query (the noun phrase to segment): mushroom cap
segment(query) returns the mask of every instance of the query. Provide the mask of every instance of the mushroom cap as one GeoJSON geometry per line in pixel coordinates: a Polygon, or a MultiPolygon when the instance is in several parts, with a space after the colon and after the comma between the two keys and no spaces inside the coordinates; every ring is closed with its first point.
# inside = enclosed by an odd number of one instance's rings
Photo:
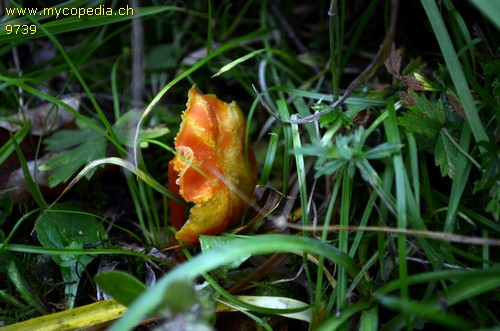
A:
{"type": "Polygon", "coordinates": [[[256,181],[256,162],[252,150],[248,147],[248,157],[245,152],[245,117],[235,101],[229,104],[220,100],[214,95],[199,95],[195,85],[189,90],[187,108],[182,115],[182,121],[179,132],[175,140],[175,148],[178,153],[169,164],[169,189],[187,201],[195,204],[190,211],[189,218],[185,220],[182,206],[174,201],[170,202],[172,224],[177,228],[176,238],[187,243],[196,243],[200,234],[217,234],[224,231],[240,218],[247,206],[245,199],[251,198],[256,181]]]}

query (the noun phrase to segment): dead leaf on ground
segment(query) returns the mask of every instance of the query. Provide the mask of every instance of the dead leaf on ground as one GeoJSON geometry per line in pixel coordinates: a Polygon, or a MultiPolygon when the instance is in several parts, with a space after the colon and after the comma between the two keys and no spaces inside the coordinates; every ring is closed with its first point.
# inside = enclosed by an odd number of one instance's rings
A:
{"type": "MultiPolygon", "coordinates": [[[[52,103],[46,103],[38,107],[21,112],[0,121],[0,127],[1,127],[11,132],[16,132],[20,130],[23,123],[29,120],[31,125],[30,130],[32,135],[36,136],[40,136],[58,129],[67,124],[72,123],[75,119],[74,115],[67,111],[67,110],[52,103]]],[[[59,100],[77,111],[78,111],[80,104],[80,98],[73,96],[67,96],[59,100]]]]}
{"type": "MultiPolygon", "coordinates": [[[[5,186],[1,184],[0,185],[2,189],[13,189],[5,194],[11,197],[17,201],[26,201],[31,199],[31,195],[28,189],[26,181],[21,166],[11,172],[9,177],[5,184],[5,186]]],[[[51,156],[53,156],[53,152],[45,155],[40,159],[27,162],[27,165],[31,176],[40,188],[44,191],[49,189],[48,180],[48,176],[51,174],[47,172],[38,171],[38,169],[35,173],[35,169],[47,159],[51,156]]]]}
{"type": "MultiPolygon", "coordinates": [[[[28,136],[40,136],[55,131],[72,123],[75,121],[75,116],[67,110],[52,103],[46,103],[42,105],[16,114],[6,118],[0,119],[0,131],[0,145],[4,145],[11,137],[15,133],[19,132],[25,123],[29,122],[29,126],[30,134],[18,142],[24,157],[28,160],[35,158],[36,152],[36,148],[30,140],[28,136]]],[[[3,195],[10,196],[18,201],[24,201],[29,200],[31,196],[27,188],[26,180],[18,161],[16,154],[14,152],[0,164],[0,189],[6,189],[10,191],[3,195]]],[[[35,172],[35,168],[45,162],[49,157],[54,155],[54,153],[44,155],[36,160],[28,161],[27,165],[30,171],[31,175],[42,190],[48,189],[48,177],[50,173],[39,171],[35,172]]],[[[66,96],[59,100],[78,112],[80,105],[80,98],[75,96],[66,96]]]]}
{"type": "Polygon", "coordinates": [[[423,83],[415,77],[413,76],[403,76],[401,78],[403,86],[407,87],[412,90],[417,91],[425,91],[426,89],[423,83]]]}
{"type": "Polygon", "coordinates": [[[396,79],[398,79],[399,78],[402,59],[401,53],[401,49],[395,49],[395,45],[393,43],[392,45],[391,52],[389,57],[388,58],[384,63],[389,73],[391,74],[393,83],[396,79]]]}
{"type": "Polygon", "coordinates": [[[460,102],[456,96],[451,91],[447,91],[446,94],[448,100],[455,111],[459,116],[465,119],[466,117],[465,111],[464,110],[460,102]]]}

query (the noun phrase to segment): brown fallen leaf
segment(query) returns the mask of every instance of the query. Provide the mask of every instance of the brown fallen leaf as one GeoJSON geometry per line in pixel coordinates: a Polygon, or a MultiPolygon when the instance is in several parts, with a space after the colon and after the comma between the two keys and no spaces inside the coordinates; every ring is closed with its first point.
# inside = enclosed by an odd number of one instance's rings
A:
{"type": "MultiPolygon", "coordinates": [[[[7,180],[3,186],[4,183],[0,184],[0,188],[10,190],[5,195],[12,197],[15,201],[26,201],[31,199],[31,195],[28,189],[26,181],[21,167],[11,171],[7,180]]],[[[31,176],[35,182],[40,188],[43,192],[44,191],[49,189],[48,180],[50,173],[41,171],[35,171],[35,169],[53,154],[47,154],[37,160],[28,161],[27,165],[31,176]]]]}
{"type": "Polygon", "coordinates": [[[402,59],[401,53],[401,49],[396,49],[394,43],[393,43],[391,48],[391,52],[389,56],[385,62],[384,61],[385,66],[392,77],[392,81],[393,83],[399,78],[402,59]]]}
{"type": "MultiPolygon", "coordinates": [[[[0,121],[0,127],[1,127],[11,132],[18,132],[26,121],[30,121],[30,131],[33,136],[40,136],[50,132],[54,131],[67,124],[72,123],[75,119],[74,115],[69,112],[65,109],[51,103],[46,103],[42,105],[24,112],[20,112],[12,116],[6,118],[0,121]]],[[[80,105],[80,98],[73,96],[68,96],[61,98],[61,102],[66,104],[77,111],[80,105]]]]}
{"type": "Polygon", "coordinates": [[[461,117],[465,119],[466,117],[465,111],[464,110],[461,104],[456,96],[451,91],[447,91],[446,94],[448,100],[457,114],[461,117]]]}

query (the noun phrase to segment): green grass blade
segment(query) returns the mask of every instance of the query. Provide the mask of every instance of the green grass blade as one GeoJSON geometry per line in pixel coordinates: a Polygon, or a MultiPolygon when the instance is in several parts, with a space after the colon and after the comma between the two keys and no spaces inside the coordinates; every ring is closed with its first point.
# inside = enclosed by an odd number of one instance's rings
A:
{"type": "MultiPolygon", "coordinates": [[[[27,189],[31,195],[34,200],[41,209],[44,209],[48,206],[42,194],[38,185],[34,180],[26,160],[22,151],[19,145],[15,139],[11,139],[16,151],[22,171],[23,175],[26,185],[27,189]]],[[[36,175],[38,169],[34,168],[32,173],[36,175]]]]}
{"type": "MultiPolygon", "coordinates": [[[[414,284],[448,279],[452,279],[456,283],[435,294],[430,298],[424,302],[418,303],[387,296],[381,293],[388,293],[389,289],[398,290],[400,280],[391,282],[379,289],[375,295],[377,299],[381,298],[383,303],[398,310],[402,310],[406,314],[414,314],[429,319],[438,323],[451,326],[452,328],[457,327],[459,320],[465,329],[471,329],[471,323],[456,316],[450,315],[448,319],[442,319],[440,314],[444,314],[442,307],[443,303],[450,307],[467,300],[476,300],[477,296],[488,292],[500,287],[500,278],[498,277],[499,265],[492,268],[474,271],[455,271],[447,270],[416,275],[409,277],[407,282],[414,284]],[[386,302],[383,300],[389,298],[386,302]]],[[[401,328],[405,323],[402,313],[390,320],[384,329],[401,328]]]]}
{"type": "Polygon", "coordinates": [[[310,238],[299,236],[266,235],[230,240],[225,246],[221,246],[206,253],[198,255],[191,260],[177,267],[161,278],[158,282],[131,305],[123,317],[111,326],[110,331],[116,331],[131,330],[136,323],[161,303],[170,286],[180,279],[193,279],[200,274],[228,263],[243,256],[281,252],[301,252],[315,254],[325,257],[343,266],[351,276],[359,274],[358,268],[352,259],[346,254],[331,245],[310,238]]]}
{"type": "MultiPolygon", "coordinates": [[[[404,172],[405,168],[403,162],[401,154],[393,156],[393,165],[395,172],[396,198],[397,226],[400,229],[408,229],[407,210],[407,201],[408,201],[406,189],[405,178],[407,178],[404,172]]],[[[399,261],[399,276],[401,280],[401,288],[400,288],[402,300],[409,300],[409,293],[407,281],[408,273],[408,267],[406,258],[407,248],[406,236],[400,234],[397,238],[397,246],[399,261]]],[[[387,121],[384,122],[389,143],[402,144],[398,129],[393,99],[392,98],[388,101],[387,110],[389,116],[387,121]]],[[[411,328],[408,323],[410,323],[409,315],[406,318],[407,326],[411,328]]]]}
{"type": "MultiPolygon", "coordinates": [[[[459,206],[471,169],[471,165],[463,154],[459,153],[457,156],[457,161],[456,168],[449,199],[448,209],[445,222],[444,229],[445,232],[454,232],[456,225],[456,217],[459,206]]],[[[460,145],[464,150],[468,150],[471,136],[470,127],[464,127],[462,133],[460,141],[460,145]]]]}
{"type": "Polygon", "coordinates": [[[15,148],[15,144],[19,145],[24,139],[30,131],[31,126],[29,121],[28,121],[23,124],[23,125],[20,130],[10,137],[10,138],[0,149],[0,164],[1,164],[14,152],[15,148]]]}
{"type": "MultiPolygon", "coordinates": [[[[349,225],[349,221],[351,209],[351,205],[353,186],[353,178],[349,176],[347,168],[344,168],[344,172],[342,184],[341,202],[340,219],[340,225],[347,228],[349,225]]],[[[347,284],[348,280],[345,268],[339,268],[337,286],[336,290],[337,296],[337,310],[341,311],[344,307],[346,303],[347,284]]],[[[349,246],[349,232],[346,230],[341,230],[338,235],[339,241],[339,249],[348,254],[349,246]]]]}
{"type": "MultiPolygon", "coordinates": [[[[290,125],[286,124],[283,124],[284,147],[283,156],[283,187],[282,194],[286,195],[288,191],[289,167],[291,160],[291,151],[293,143],[292,131],[290,125]]],[[[278,109],[280,113],[281,118],[290,119],[290,116],[286,102],[284,99],[278,99],[276,103],[277,103],[278,109]]]]}
{"type": "Polygon", "coordinates": [[[34,254],[61,255],[59,256],[69,255],[73,255],[77,256],[82,255],[121,255],[135,257],[145,260],[151,260],[161,265],[172,267],[174,267],[164,259],[152,256],[147,254],[125,249],[107,249],[103,248],[87,249],[74,249],[66,248],[62,249],[54,248],[47,248],[39,246],[11,244],[5,246],[5,251],[21,253],[34,254]]]}
{"type": "MultiPolygon", "coordinates": [[[[299,186],[300,198],[301,203],[302,219],[303,224],[307,225],[309,224],[308,215],[308,194],[306,180],[306,172],[303,154],[298,152],[302,147],[298,125],[293,123],[291,126],[292,139],[295,158],[297,174],[297,178],[299,186]]],[[[291,119],[297,119],[296,115],[292,115],[291,119]]],[[[308,232],[304,231],[305,235],[308,232]]]]}
{"type": "Polygon", "coordinates": [[[470,2],[478,8],[481,12],[484,15],[495,25],[498,30],[500,30],[500,16],[497,14],[500,13],[500,2],[496,1],[488,0],[471,0],[470,2]]]}
{"type": "MultiPolygon", "coordinates": [[[[317,330],[318,331],[325,331],[338,330],[343,324],[348,322],[355,315],[366,310],[371,308],[372,304],[365,302],[359,302],[348,306],[344,309],[342,311],[338,316],[332,316],[325,320],[317,330]]],[[[360,328],[359,330],[364,330],[360,328]]]]}
{"type": "MultiPolygon", "coordinates": [[[[438,324],[445,326],[454,330],[468,330],[472,329],[473,325],[471,322],[466,319],[454,314],[430,307],[428,303],[424,303],[406,300],[390,296],[375,295],[381,304],[393,310],[400,310],[409,315],[413,315],[419,318],[424,318],[438,324]]],[[[399,329],[403,327],[402,318],[395,318],[384,326],[383,330],[399,329]]]]}
{"type": "Polygon", "coordinates": [[[222,74],[230,70],[236,66],[248,60],[265,51],[267,51],[268,50],[264,48],[264,49],[257,50],[249,53],[225,65],[218,70],[215,74],[210,77],[212,78],[217,77],[222,74]]]}
{"type": "Polygon", "coordinates": [[[280,130],[275,128],[271,134],[270,132],[270,137],[263,166],[262,167],[261,177],[259,181],[260,186],[266,185],[269,179],[272,168],[276,154],[279,141],[279,136],[280,130]]]}
{"type": "Polygon", "coordinates": [[[379,325],[378,306],[374,306],[374,307],[368,310],[364,310],[361,312],[360,325],[359,330],[362,331],[378,331],[379,329],[379,325]]]}
{"type": "MultiPolygon", "coordinates": [[[[461,65],[459,61],[455,50],[435,0],[422,0],[422,4],[431,24],[440,47],[453,82],[467,117],[467,122],[477,142],[484,141],[488,141],[488,137],[479,117],[478,111],[475,104],[461,65]]],[[[479,148],[484,151],[482,147],[479,148]]]]}
{"type": "Polygon", "coordinates": [[[243,42],[264,34],[268,29],[261,29],[248,34],[234,40],[222,46],[196,63],[188,69],[184,71],[162,88],[149,104],[141,116],[137,124],[135,132],[133,156],[134,162],[137,166],[138,158],[138,149],[137,151],[138,138],[140,127],[143,121],[150,113],[158,102],[168,90],[177,83],[191,74],[206,64],[212,59],[231,48],[239,46],[243,42]]]}
{"type": "Polygon", "coordinates": [[[0,245],[0,254],[3,252],[14,235],[19,227],[24,223],[24,221],[30,217],[37,212],[39,212],[39,209],[35,209],[31,211],[22,216],[16,223],[12,229],[9,233],[9,234],[5,239],[0,245]]]}

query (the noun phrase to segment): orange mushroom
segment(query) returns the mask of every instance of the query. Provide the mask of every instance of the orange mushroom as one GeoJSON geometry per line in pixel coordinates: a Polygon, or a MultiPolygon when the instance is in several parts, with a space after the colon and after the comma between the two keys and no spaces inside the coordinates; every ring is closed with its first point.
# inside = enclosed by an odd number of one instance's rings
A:
{"type": "Polygon", "coordinates": [[[169,203],[171,220],[173,226],[178,230],[175,238],[189,244],[197,242],[200,234],[218,234],[224,231],[240,218],[247,206],[242,197],[251,198],[256,182],[256,164],[254,155],[250,147],[248,151],[248,161],[245,155],[245,121],[243,113],[235,102],[228,104],[220,100],[213,94],[199,95],[195,84],[189,91],[187,108],[182,115],[182,121],[179,132],[175,139],[175,149],[178,154],[170,161],[168,169],[168,189],[184,200],[196,204],[190,209],[189,218],[185,219],[184,207],[171,199],[169,203]]]}

